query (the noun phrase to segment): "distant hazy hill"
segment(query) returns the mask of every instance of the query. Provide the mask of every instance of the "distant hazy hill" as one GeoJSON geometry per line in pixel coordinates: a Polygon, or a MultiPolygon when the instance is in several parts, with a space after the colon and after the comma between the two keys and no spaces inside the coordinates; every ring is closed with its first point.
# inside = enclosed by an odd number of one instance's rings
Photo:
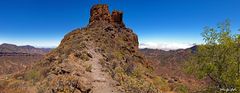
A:
{"type": "Polygon", "coordinates": [[[24,46],[17,46],[12,44],[8,44],[4,43],[5,44],[0,45],[0,52],[3,53],[21,53],[36,54],[44,54],[48,53],[51,49],[52,48],[36,48],[32,46],[28,45],[24,46]]]}

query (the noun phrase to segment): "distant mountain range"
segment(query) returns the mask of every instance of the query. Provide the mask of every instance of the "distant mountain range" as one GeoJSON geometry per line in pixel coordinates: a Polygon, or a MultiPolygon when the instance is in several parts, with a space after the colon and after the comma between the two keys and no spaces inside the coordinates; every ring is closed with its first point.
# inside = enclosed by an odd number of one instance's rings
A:
{"type": "Polygon", "coordinates": [[[41,54],[42,55],[47,53],[53,49],[51,48],[36,48],[32,46],[28,45],[24,46],[16,46],[18,45],[3,43],[5,44],[0,45],[0,53],[20,53],[35,54],[41,54]]]}

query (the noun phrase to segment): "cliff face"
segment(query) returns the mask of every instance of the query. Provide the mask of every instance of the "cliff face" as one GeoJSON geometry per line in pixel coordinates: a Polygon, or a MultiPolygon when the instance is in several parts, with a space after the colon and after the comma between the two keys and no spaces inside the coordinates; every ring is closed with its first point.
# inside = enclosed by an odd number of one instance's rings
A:
{"type": "Polygon", "coordinates": [[[84,28],[74,30],[65,36],[60,45],[55,49],[51,52],[45,56],[45,59],[23,72],[15,75],[10,78],[2,80],[7,85],[0,85],[3,91],[19,91],[25,93],[31,92],[32,93],[36,92],[45,93],[57,93],[61,92],[68,93],[124,93],[128,92],[133,93],[155,93],[160,92],[160,88],[158,84],[153,83],[155,79],[159,80],[159,78],[151,74],[153,69],[142,55],[138,50],[138,38],[136,34],[134,34],[132,30],[125,27],[122,17],[123,17],[123,13],[118,11],[114,11],[111,15],[107,5],[96,5],[92,7],[91,11],[91,15],[88,26],[84,28]],[[13,88],[13,84],[23,84],[17,88],[13,88]],[[17,81],[19,82],[9,83],[13,81],[17,81]]]}

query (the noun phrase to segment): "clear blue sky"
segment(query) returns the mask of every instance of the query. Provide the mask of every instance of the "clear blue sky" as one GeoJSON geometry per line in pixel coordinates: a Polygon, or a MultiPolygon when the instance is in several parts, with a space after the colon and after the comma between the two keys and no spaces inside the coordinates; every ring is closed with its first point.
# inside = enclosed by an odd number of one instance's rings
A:
{"type": "MultiPolygon", "coordinates": [[[[191,43],[201,43],[202,41],[200,34],[202,31],[204,26],[212,26],[227,19],[231,19],[232,27],[235,33],[237,33],[236,29],[240,28],[240,0],[102,0],[102,3],[106,3],[109,4],[111,10],[115,9],[124,11],[124,20],[127,27],[132,28],[138,35],[141,43],[149,42],[153,42],[157,43],[162,42],[191,43]]],[[[38,46],[46,47],[57,46],[57,45],[63,37],[67,33],[76,28],[83,27],[87,25],[89,17],[89,11],[92,5],[97,4],[99,0],[0,0],[0,43],[12,43],[20,45],[24,45],[28,44],[38,46]]]]}

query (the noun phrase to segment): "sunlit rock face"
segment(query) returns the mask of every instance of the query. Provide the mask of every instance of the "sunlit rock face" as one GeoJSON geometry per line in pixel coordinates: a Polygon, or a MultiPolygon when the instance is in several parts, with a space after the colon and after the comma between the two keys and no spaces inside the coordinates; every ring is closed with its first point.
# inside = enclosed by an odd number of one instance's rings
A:
{"type": "Polygon", "coordinates": [[[91,25],[95,23],[100,21],[104,21],[113,25],[117,27],[125,27],[123,20],[123,12],[115,10],[112,13],[112,15],[109,10],[108,5],[104,4],[97,4],[99,5],[94,5],[91,9],[90,14],[89,25],[91,25]]]}
{"type": "Polygon", "coordinates": [[[95,5],[91,8],[90,13],[90,17],[89,24],[91,24],[97,21],[105,21],[109,23],[112,21],[110,11],[109,13],[108,5],[104,5],[98,4],[99,5],[95,5]]]}

